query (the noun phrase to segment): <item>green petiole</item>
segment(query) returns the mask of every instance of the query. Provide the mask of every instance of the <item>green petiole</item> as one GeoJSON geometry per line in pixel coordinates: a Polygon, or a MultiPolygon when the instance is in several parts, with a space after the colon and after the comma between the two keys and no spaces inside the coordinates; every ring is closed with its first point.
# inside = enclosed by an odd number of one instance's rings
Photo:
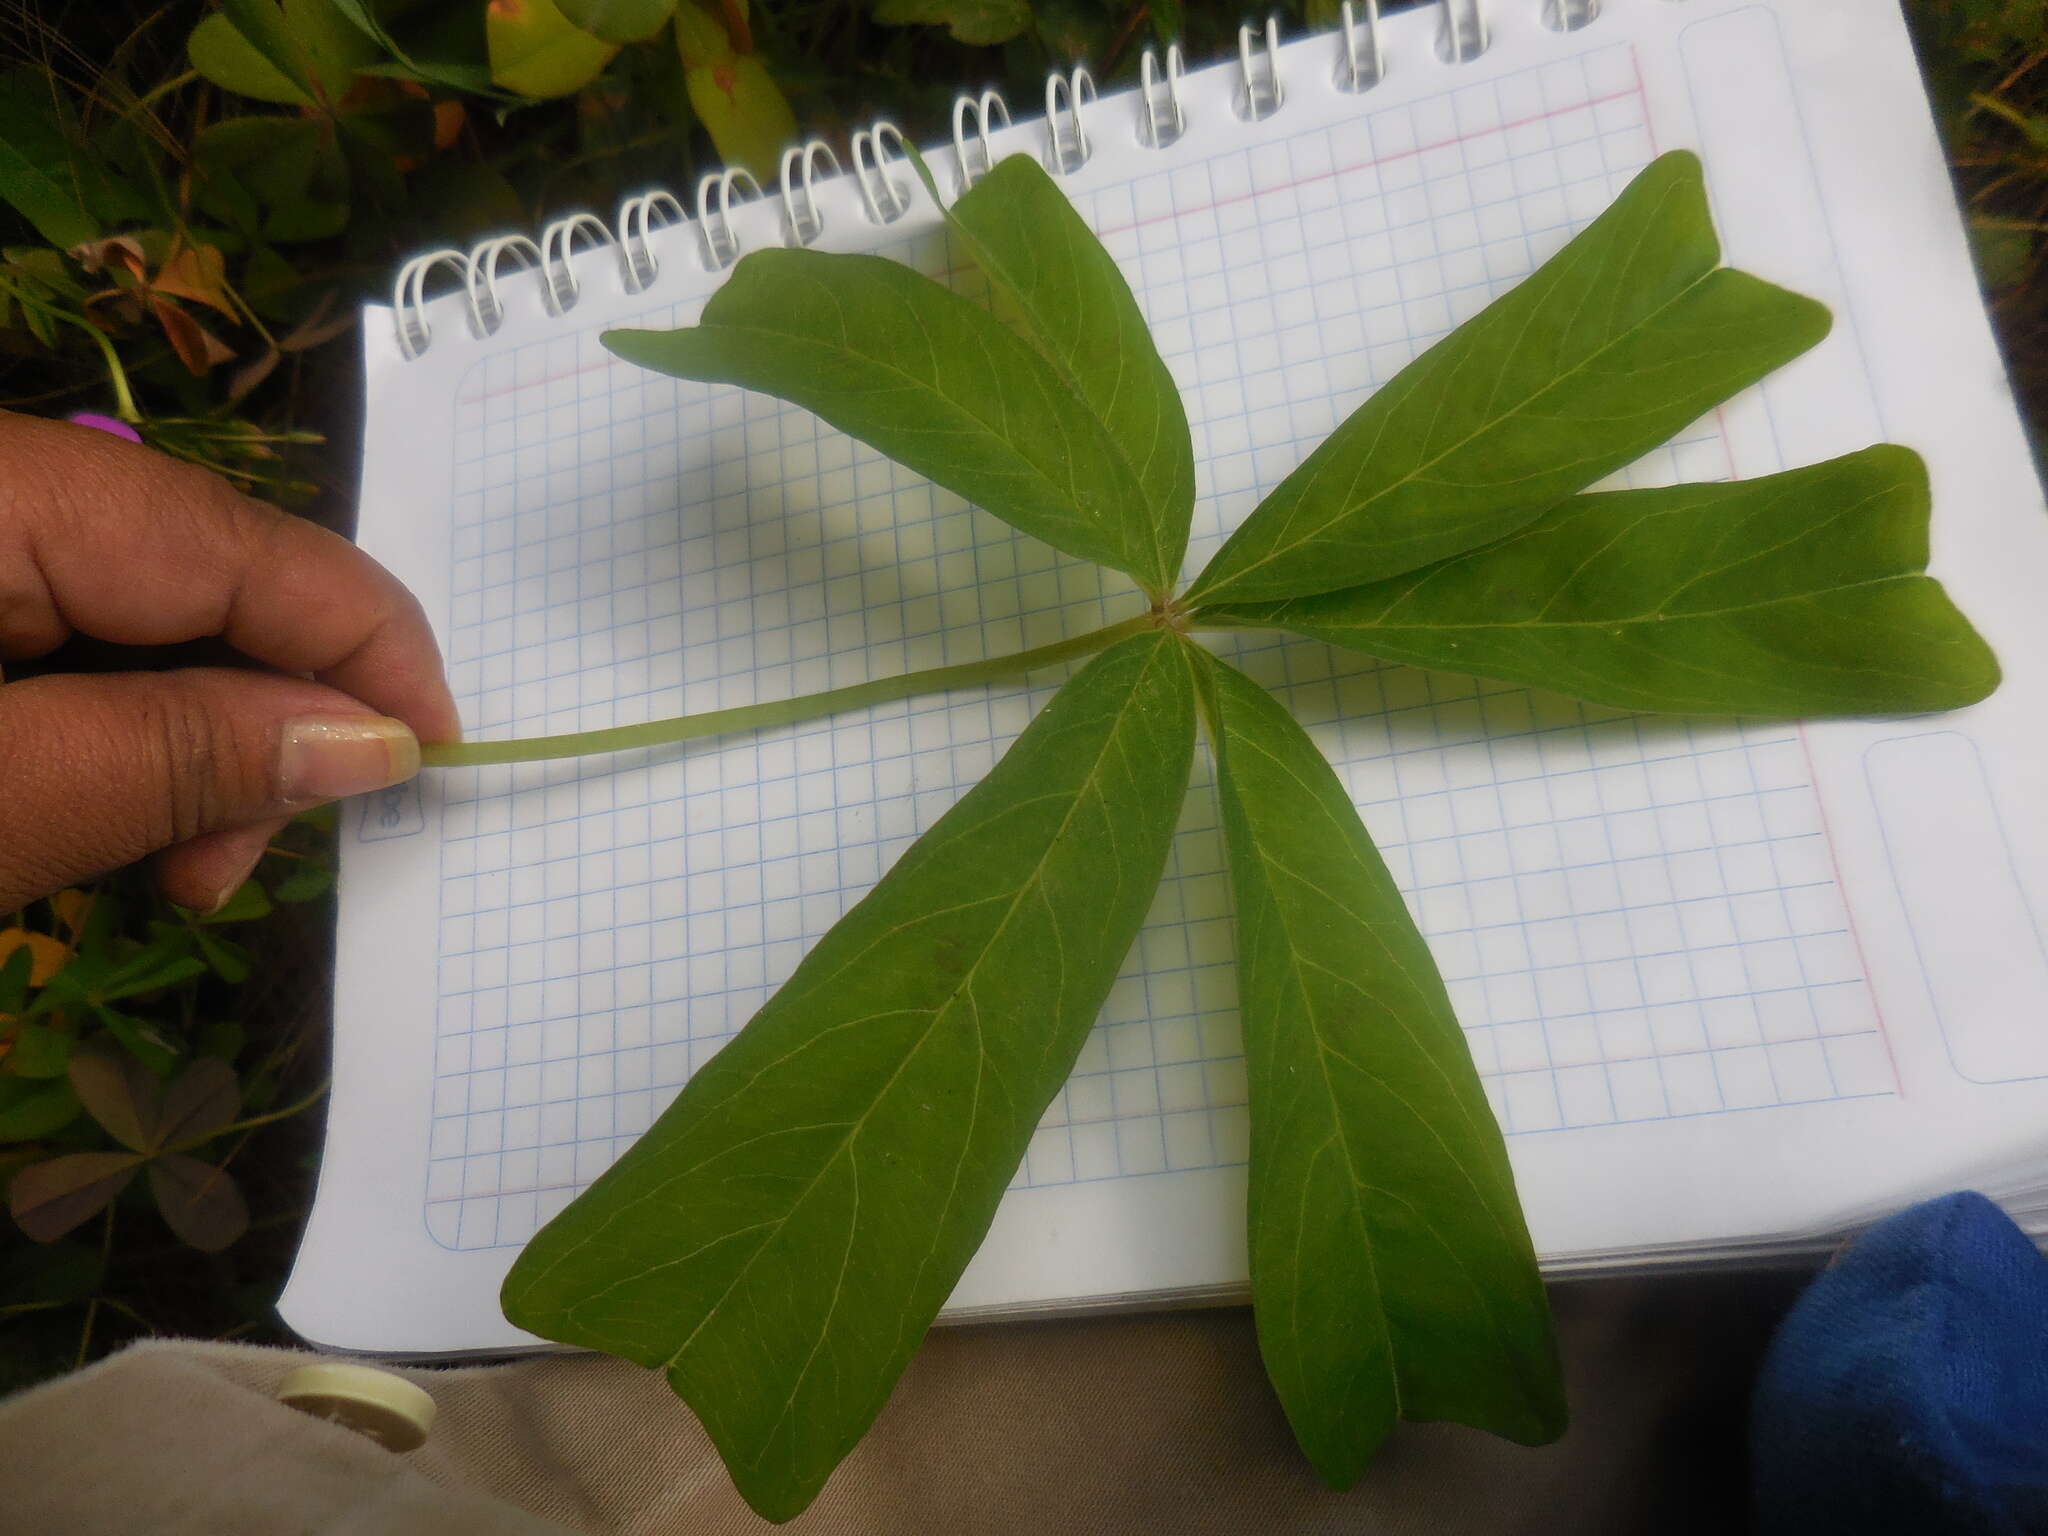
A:
{"type": "Polygon", "coordinates": [[[1148,612],[1109,626],[1039,647],[979,661],[917,671],[796,697],[601,730],[513,740],[423,745],[423,767],[463,767],[548,760],[650,747],[737,731],[768,728],[907,697],[1008,679],[1087,656],[1156,626],[1156,616],[1148,612]]]}

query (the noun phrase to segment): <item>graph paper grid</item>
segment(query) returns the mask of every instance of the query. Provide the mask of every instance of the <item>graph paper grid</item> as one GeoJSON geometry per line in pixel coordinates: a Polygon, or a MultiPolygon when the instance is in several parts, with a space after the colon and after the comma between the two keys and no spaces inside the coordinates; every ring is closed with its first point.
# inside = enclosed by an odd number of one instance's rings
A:
{"type": "MultiPolygon", "coordinates": [[[[1495,1108],[1510,1136],[1894,1092],[1896,1087],[1832,864],[1802,739],[1794,726],[1654,720],[1262,635],[1238,642],[1235,659],[1285,700],[1337,766],[1431,943],[1495,1108]]],[[[439,1001],[426,1224],[447,1248],[517,1246],[616,1158],[892,862],[990,767],[1051,693],[1050,685],[916,699],[771,732],[582,762],[450,771],[440,779],[439,1001]]],[[[1053,553],[790,406],[735,390],[672,381],[613,363],[590,332],[558,336],[482,360],[458,392],[449,664],[468,730],[479,737],[581,730],[748,703],[1021,648],[1115,621],[1143,605],[1122,577],[1053,553]]],[[[1599,211],[1655,153],[1633,52],[1625,44],[1275,143],[1192,157],[1077,200],[1130,279],[1189,408],[1201,486],[1189,570],[1372,389],[1531,270],[1599,211]]],[[[1248,1142],[1227,878],[1213,782],[1201,763],[1152,913],[1072,1076],[1034,1136],[1016,1183],[1039,1186],[1242,1163],[1248,1142]]],[[[1727,478],[1732,460],[1722,424],[1709,418],[1614,483],[1727,478]]],[[[954,267],[940,235],[881,248],[929,273],[954,267]]],[[[644,324],[688,323],[694,310],[655,307],[644,324]]]]}

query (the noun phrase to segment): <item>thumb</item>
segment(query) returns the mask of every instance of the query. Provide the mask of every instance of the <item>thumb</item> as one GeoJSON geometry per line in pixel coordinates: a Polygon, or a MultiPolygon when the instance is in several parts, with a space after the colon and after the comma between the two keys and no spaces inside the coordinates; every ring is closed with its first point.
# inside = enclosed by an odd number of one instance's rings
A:
{"type": "MultiPolygon", "coordinates": [[[[419,743],[402,722],[371,713],[347,694],[298,678],[251,671],[197,669],[161,673],[45,676],[0,686],[0,763],[6,764],[7,794],[0,798],[0,914],[67,885],[194,839],[270,823],[315,804],[406,780],[419,769],[419,743]]],[[[172,890],[173,898],[203,908],[216,893],[172,890]]]]}

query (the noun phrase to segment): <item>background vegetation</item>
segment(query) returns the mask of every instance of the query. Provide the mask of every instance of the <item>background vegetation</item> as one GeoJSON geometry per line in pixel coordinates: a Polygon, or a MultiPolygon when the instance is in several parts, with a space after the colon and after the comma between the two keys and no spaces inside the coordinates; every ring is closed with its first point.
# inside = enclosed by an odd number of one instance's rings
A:
{"type": "MultiPolygon", "coordinates": [[[[0,408],[52,415],[95,413],[303,514],[345,529],[352,502],[359,393],[354,314],[411,251],[539,225],[653,186],[686,187],[722,160],[768,177],[793,126],[844,151],[851,132],[884,115],[924,143],[946,136],[957,87],[995,85],[1024,113],[1040,98],[1046,71],[1086,62],[1105,91],[1133,81],[1145,46],[1179,37],[1193,66],[1231,55],[1244,10],[1197,0],[293,0],[168,0],[161,5],[0,0],[0,408]]],[[[0,1165],[13,1216],[0,1229],[0,1390],[64,1369],[145,1333],[280,1339],[273,1307],[310,1193],[323,1075],[332,816],[295,823],[230,907],[206,920],[166,905],[138,871],[0,917],[0,1165]]],[[[1988,297],[2038,445],[2048,430],[2048,12],[2037,0],[1908,0],[1988,297]]],[[[187,650],[138,656],[79,643],[38,665],[61,668],[182,664],[187,650]]],[[[1288,0],[1278,8],[1285,34],[1336,25],[1336,0],[1288,0]]]]}

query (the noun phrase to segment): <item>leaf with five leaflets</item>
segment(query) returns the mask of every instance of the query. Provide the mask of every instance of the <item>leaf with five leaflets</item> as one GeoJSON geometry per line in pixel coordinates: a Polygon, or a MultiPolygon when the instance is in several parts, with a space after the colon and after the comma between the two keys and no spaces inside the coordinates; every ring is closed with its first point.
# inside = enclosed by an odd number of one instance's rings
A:
{"type": "Polygon", "coordinates": [[[1397,1418],[1459,1421],[1532,1445],[1555,1438],[1564,1428],[1563,1390],[1545,1297],[1500,1133],[1431,956],[1343,786],[1313,742],[1276,699],[1234,669],[1217,661],[1202,667],[1202,702],[1217,762],[1238,923],[1240,998],[1251,1101],[1249,1237],[1255,1316],[1264,1361],[1300,1443],[1325,1480],[1338,1488],[1355,1482],[1397,1418]]]}
{"type": "Polygon", "coordinates": [[[1140,580],[1162,592],[1176,580],[1185,550],[1194,499],[1193,449],[1179,389],[1154,345],[1149,327],[1121,271],[1041,165],[1027,154],[1007,157],[948,208],[923,157],[910,150],[913,166],[978,268],[987,276],[1001,301],[995,312],[1035,348],[1101,421],[1141,492],[1151,526],[1152,562],[1140,580]]]}
{"type": "Polygon", "coordinates": [[[742,1494],[765,1517],[785,1520],[806,1505],[871,1422],[983,1236],[1047,1103],[1063,1083],[1153,899],[1192,763],[1194,701],[1188,647],[1157,631],[1113,646],[1067,683],[994,768],[824,937],[754,1020],[689,1080],[675,1102],[622,1159],[527,1245],[503,1286],[506,1317],[540,1335],[660,1367],[705,1425],[742,1494]]]}
{"type": "Polygon", "coordinates": [[[627,361],[678,377],[735,384],[792,401],[1015,526],[1069,553],[1115,567],[1159,591],[1159,550],[1132,467],[1108,429],[1042,356],[979,306],[897,262],[878,257],[770,247],[747,255],[705,307],[700,325],[671,331],[607,330],[603,344],[627,361]]]}
{"type": "Polygon", "coordinates": [[[1205,617],[1290,630],[1382,658],[1518,682],[1622,708],[1692,714],[1807,716],[1904,713],[1962,707],[1990,694],[2001,676],[1996,658],[1936,581],[1927,576],[1929,487],[1920,456],[1898,446],[1880,445],[1833,460],[1750,481],[1592,494],[1574,498],[1503,541],[1384,582],[1275,604],[1223,605],[1205,617]]]}
{"type": "Polygon", "coordinates": [[[1281,600],[1381,580],[1500,538],[1669,438],[1684,425],[1820,341],[1831,323],[1823,305],[1722,266],[1698,159],[1688,152],[1671,152],[1644,169],[1609,208],[1533,274],[1427,351],[1361,405],[1245,520],[1192,585],[1189,601],[1281,600]]]}

